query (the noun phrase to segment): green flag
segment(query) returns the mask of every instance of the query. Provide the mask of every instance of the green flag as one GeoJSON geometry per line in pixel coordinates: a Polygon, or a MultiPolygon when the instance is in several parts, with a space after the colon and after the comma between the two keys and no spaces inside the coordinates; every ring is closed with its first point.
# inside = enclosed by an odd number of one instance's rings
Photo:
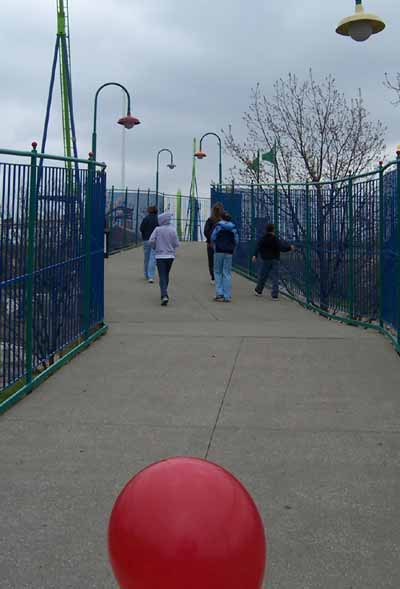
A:
{"type": "Polygon", "coordinates": [[[275,164],[276,163],[275,158],[275,148],[272,148],[271,151],[262,154],[262,160],[265,161],[275,164]]]}
{"type": "Polygon", "coordinates": [[[260,172],[259,171],[260,163],[259,159],[259,155],[257,155],[257,156],[253,161],[249,160],[248,161],[248,167],[256,173],[260,172]]]}

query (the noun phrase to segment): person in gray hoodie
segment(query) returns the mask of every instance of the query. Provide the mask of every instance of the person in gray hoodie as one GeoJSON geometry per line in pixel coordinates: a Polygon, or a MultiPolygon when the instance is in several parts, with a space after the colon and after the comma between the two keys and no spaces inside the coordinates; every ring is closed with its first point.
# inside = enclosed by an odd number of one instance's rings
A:
{"type": "Polygon", "coordinates": [[[159,226],[155,228],[149,239],[150,246],[154,248],[158,272],[161,295],[161,303],[164,307],[168,304],[169,300],[168,292],[169,276],[172,265],[175,258],[175,251],[180,246],[176,230],[172,225],[172,214],[167,212],[159,215],[158,220],[159,226]]]}

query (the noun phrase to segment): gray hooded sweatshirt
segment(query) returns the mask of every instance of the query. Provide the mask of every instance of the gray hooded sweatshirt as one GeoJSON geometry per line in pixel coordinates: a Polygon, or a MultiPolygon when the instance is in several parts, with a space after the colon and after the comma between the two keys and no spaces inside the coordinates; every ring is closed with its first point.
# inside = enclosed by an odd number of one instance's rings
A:
{"type": "Polygon", "coordinates": [[[180,245],[175,228],[171,225],[172,219],[172,214],[167,212],[168,213],[163,213],[158,216],[158,220],[159,226],[155,228],[150,237],[149,242],[152,248],[155,249],[155,255],[156,259],[166,259],[175,258],[175,250],[180,245]]]}

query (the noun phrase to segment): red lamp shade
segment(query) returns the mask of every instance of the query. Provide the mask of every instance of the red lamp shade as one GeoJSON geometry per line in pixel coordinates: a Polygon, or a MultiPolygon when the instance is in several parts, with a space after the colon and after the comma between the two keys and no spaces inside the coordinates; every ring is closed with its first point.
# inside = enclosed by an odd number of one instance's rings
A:
{"type": "Polygon", "coordinates": [[[118,120],[118,124],[122,125],[127,129],[131,129],[135,126],[140,124],[140,121],[135,117],[131,116],[131,114],[128,114],[118,120]]]}
{"type": "Polygon", "coordinates": [[[208,156],[207,155],[205,152],[198,150],[200,151],[198,151],[194,154],[196,158],[201,160],[202,159],[203,159],[208,156]]]}

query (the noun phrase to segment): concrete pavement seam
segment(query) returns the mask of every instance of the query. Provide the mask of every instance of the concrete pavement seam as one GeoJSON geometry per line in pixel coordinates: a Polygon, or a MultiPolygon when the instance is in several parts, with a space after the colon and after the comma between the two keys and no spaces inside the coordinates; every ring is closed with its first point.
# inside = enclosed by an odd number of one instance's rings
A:
{"type": "Polygon", "coordinates": [[[207,459],[211,448],[212,443],[218,423],[221,414],[227,394],[229,390],[236,367],[238,359],[242,349],[244,341],[245,341],[245,337],[242,337],[239,343],[238,349],[236,354],[227,384],[220,405],[216,418],[215,423],[212,430],[209,441],[205,456],[205,459],[207,459]]]}

